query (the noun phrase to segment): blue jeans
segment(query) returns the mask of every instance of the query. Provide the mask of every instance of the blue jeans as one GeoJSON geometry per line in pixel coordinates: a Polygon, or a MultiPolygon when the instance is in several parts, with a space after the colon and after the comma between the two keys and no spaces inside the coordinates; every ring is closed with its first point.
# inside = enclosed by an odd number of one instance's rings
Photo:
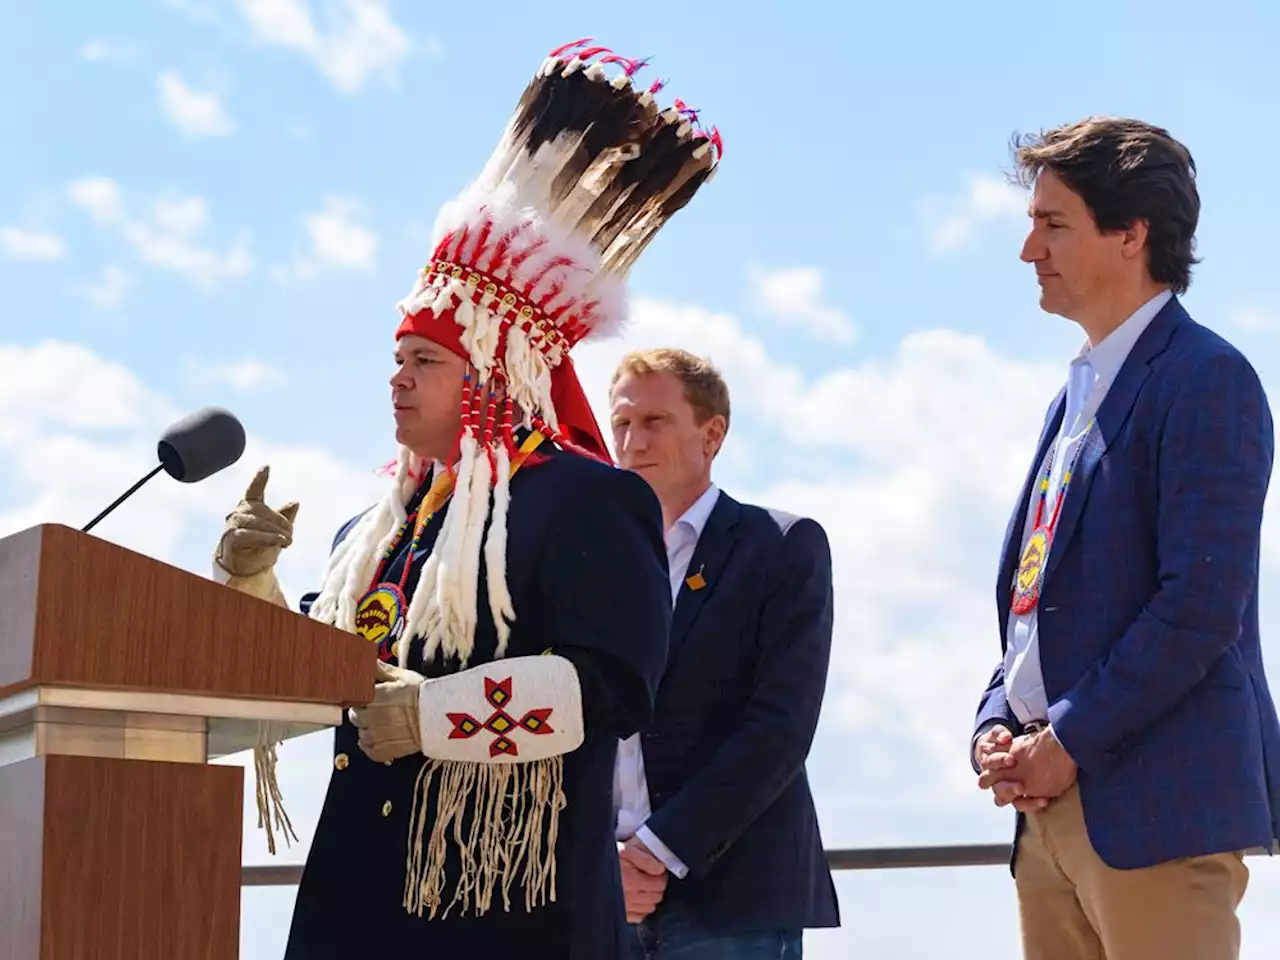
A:
{"type": "Polygon", "coordinates": [[[802,960],[802,931],[784,930],[735,934],[720,934],[702,927],[687,910],[678,905],[661,905],[658,910],[632,929],[636,935],[635,949],[632,954],[633,960],[802,960]]]}

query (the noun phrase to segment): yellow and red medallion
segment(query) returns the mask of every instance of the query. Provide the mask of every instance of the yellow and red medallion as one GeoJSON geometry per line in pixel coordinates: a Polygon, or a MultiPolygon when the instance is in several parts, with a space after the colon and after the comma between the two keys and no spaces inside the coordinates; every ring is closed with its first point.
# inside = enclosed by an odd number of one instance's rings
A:
{"type": "Polygon", "coordinates": [[[1049,550],[1050,538],[1049,531],[1042,526],[1034,530],[1025,547],[1015,577],[1012,609],[1015,614],[1023,615],[1031,611],[1037,605],[1045,564],[1049,550]]]}
{"type": "Polygon", "coordinates": [[[380,657],[385,660],[395,652],[394,647],[403,631],[406,602],[402,590],[396,584],[382,583],[367,593],[358,606],[355,617],[355,633],[370,642],[378,644],[380,657]]]}

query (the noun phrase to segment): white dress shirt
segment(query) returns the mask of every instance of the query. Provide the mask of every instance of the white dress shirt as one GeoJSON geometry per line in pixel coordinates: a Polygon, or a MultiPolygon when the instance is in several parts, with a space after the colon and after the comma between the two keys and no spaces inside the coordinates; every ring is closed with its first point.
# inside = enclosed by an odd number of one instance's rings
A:
{"type": "MultiPolygon", "coordinates": [[[[634,835],[676,876],[682,878],[688,874],[688,867],[645,826],[651,811],[640,738],[638,734],[620,742],[614,775],[614,807],[617,812],[616,839],[623,842],[634,835]]],[[[665,535],[673,608],[677,600],[698,542],[719,496],[719,489],[713,483],[669,529],[665,535]]]]}
{"type": "MultiPolygon", "coordinates": [[[[1086,344],[1070,365],[1066,389],[1065,409],[1057,438],[1048,447],[1031,487],[1030,501],[1021,542],[1023,549],[1033,530],[1040,481],[1049,453],[1053,452],[1053,466],[1046,492],[1043,523],[1051,517],[1066,466],[1071,463],[1086,435],[1086,430],[1139,337],[1173,295],[1166,289],[1145,303],[1114,331],[1097,345],[1086,344]]],[[[1049,706],[1039,660],[1038,605],[1023,616],[1010,611],[1006,629],[1007,645],[1004,663],[1004,689],[1012,712],[1023,723],[1046,720],[1049,706]]]]}

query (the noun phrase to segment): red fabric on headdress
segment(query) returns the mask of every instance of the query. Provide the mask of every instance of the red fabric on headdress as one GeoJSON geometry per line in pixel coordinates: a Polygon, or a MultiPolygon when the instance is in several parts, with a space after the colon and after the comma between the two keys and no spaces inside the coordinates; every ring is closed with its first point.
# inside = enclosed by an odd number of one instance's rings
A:
{"type": "MultiPolygon", "coordinates": [[[[566,353],[558,366],[551,371],[551,397],[559,427],[567,439],[609,463],[613,462],[606,443],[570,358],[566,353]]],[[[469,362],[470,358],[460,341],[461,329],[455,321],[452,310],[442,311],[438,314],[428,308],[405,317],[395,333],[396,340],[410,334],[428,339],[444,347],[469,362]]]]}
{"type": "Polygon", "coordinates": [[[452,309],[438,314],[428,308],[405,317],[394,335],[397,342],[405,335],[415,335],[432,341],[448,349],[470,363],[470,356],[460,343],[461,329],[455,321],[452,309]]]}
{"type": "Polygon", "coordinates": [[[609,463],[613,461],[587,398],[578,378],[570,357],[566,355],[551,374],[551,396],[560,428],[573,442],[595,454],[604,462],[609,463]]]}

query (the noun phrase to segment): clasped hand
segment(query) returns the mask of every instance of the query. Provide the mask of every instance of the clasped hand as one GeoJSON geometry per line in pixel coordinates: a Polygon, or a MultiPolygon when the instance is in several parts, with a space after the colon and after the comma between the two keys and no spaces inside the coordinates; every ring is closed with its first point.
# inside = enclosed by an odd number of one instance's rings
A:
{"type": "Polygon", "coordinates": [[[426,678],[415,672],[378,661],[374,698],[366,706],[349,710],[349,717],[358,730],[358,744],[362,751],[376,762],[390,762],[401,757],[422,751],[419,717],[419,703],[420,689],[426,678]]]}
{"type": "Polygon", "coordinates": [[[1043,810],[1050,801],[1068,790],[1075,780],[1078,772],[1076,765],[1049,729],[1015,738],[1005,726],[997,726],[983,734],[975,744],[975,757],[982,771],[978,780],[979,789],[991,789],[996,806],[1011,805],[1021,813],[1043,810]]]}
{"type": "Polygon", "coordinates": [[[631,924],[639,923],[653,912],[664,897],[668,881],[666,866],[635,836],[619,847],[620,867],[622,876],[627,922],[631,924]]]}

